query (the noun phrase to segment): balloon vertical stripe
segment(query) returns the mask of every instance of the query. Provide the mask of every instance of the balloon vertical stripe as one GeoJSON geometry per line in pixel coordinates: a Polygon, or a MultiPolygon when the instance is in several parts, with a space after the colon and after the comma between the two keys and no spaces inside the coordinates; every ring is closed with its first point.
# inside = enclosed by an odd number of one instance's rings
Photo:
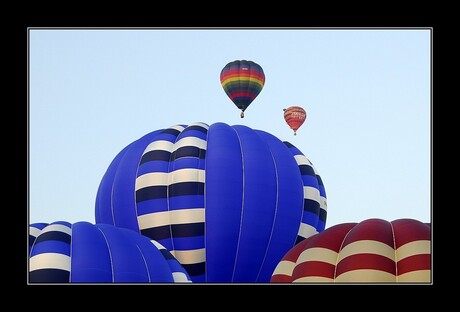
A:
{"type": "Polygon", "coordinates": [[[169,189],[169,209],[176,214],[176,218],[171,220],[171,233],[173,240],[173,245],[171,252],[191,275],[197,280],[204,279],[205,271],[205,245],[204,241],[205,215],[204,211],[205,159],[207,143],[207,135],[208,125],[201,123],[196,123],[185,128],[178,137],[173,149],[169,170],[169,181],[168,185],[169,189]]]}
{"type": "Polygon", "coordinates": [[[299,225],[302,221],[303,209],[303,183],[299,172],[297,163],[289,150],[281,141],[271,134],[258,130],[254,131],[265,141],[269,148],[276,169],[275,174],[277,188],[276,193],[277,196],[274,220],[268,246],[265,254],[264,261],[256,281],[265,281],[270,279],[273,269],[278,263],[287,251],[295,244],[295,240],[298,232],[299,225]],[[292,241],[288,241],[283,237],[292,237],[292,241]]]}
{"type": "Polygon", "coordinates": [[[243,186],[242,213],[235,265],[232,282],[250,282],[256,280],[259,269],[263,261],[268,244],[272,229],[276,205],[276,193],[277,189],[276,180],[276,173],[271,154],[266,143],[258,136],[256,132],[245,126],[237,125],[233,127],[237,133],[241,146],[242,151],[243,173],[243,186]]]}
{"type": "Polygon", "coordinates": [[[169,215],[168,191],[170,159],[178,136],[186,127],[182,125],[177,125],[155,133],[146,144],[137,170],[133,170],[137,173],[135,190],[137,214],[137,218],[141,234],[145,235],[157,241],[168,249],[172,249],[171,229],[169,215]],[[152,218],[151,215],[158,215],[158,218],[152,218]],[[153,224],[150,220],[156,220],[153,224]]]}
{"type": "Polygon", "coordinates": [[[301,224],[298,235],[297,243],[306,238],[319,232],[323,231],[325,227],[327,202],[323,182],[310,161],[304,156],[302,152],[289,142],[284,142],[284,143],[292,153],[298,165],[301,175],[304,187],[304,204],[303,202],[304,211],[301,224]]]}
{"type": "Polygon", "coordinates": [[[223,123],[215,123],[210,126],[208,134],[208,145],[206,161],[206,177],[205,196],[206,215],[205,219],[206,251],[209,256],[206,259],[206,282],[227,282],[232,281],[237,252],[242,212],[243,192],[244,188],[243,179],[243,165],[240,142],[237,133],[234,128],[223,123]]]}

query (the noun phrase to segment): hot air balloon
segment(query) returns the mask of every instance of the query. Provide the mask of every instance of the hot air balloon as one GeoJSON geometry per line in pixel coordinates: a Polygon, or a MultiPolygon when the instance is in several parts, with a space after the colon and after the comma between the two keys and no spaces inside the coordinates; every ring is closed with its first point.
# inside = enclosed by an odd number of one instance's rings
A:
{"type": "Polygon", "coordinates": [[[261,91],[265,83],[265,76],[262,67],[253,61],[237,60],[227,64],[221,71],[220,76],[220,82],[226,94],[241,111],[240,117],[244,119],[244,112],[248,107],[251,104],[261,91]]]}
{"type": "Polygon", "coordinates": [[[356,223],[346,223],[335,225],[318,234],[304,240],[287,252],[274,271],[271,282],[276,283],[348,282],[355,283],[429,283],[431,279],[431,225],[412,219],[398,219],[391,222],[375,218],[356,223]]]}
{"type": "Polygon", "coordinates": [[[96,223],[107,223],[134,230],[160,243],[171,252],[187,271],[194,283],[214,282],[268,282],[275,267],[285,253],[297,243],[308,237],[324,230],[326,219],[326,194],[322,180],[311,162],[294,146],[288,142],[283,142],[268,132],[257,130],[241,125],[230,126],[220,122],[209,125],[199,122],[188,125],[178,125],[154,131],[127,145],[112,161],[102,179],[96,197],[95,215],[96,223]]]}
{"type": "Polygon", "coordinates": [[[284,113],[284,118],[286,122],[289,126],[294,132],[294,135],[296,135],[296,132],[305,121],[307,116],[306,112],[302,107],[296,106],[292,106],[285,109],[283,109],[284,113]]]}
{"type": "Polygon", "coordinates": [[[37,223],[29,225],[29,241],[30,245],[29,260],[29,283],[174,283],[191,282],[189,275],[176,259],[160,244],[131,230],[116,227],[106,224],[93,224],[84,221],[73,223],[62,221],[58,221],[51,223],[37,223]]]}

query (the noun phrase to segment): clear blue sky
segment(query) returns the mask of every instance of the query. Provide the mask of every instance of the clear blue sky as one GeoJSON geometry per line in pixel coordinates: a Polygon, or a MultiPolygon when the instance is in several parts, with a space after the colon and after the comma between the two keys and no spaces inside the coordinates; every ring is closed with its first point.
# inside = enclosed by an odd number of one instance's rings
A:
{"type": "Polygon", "coordinates": [[[396,29],[172,29],[116,29],[90,29],[30,28],[29,37],[29,223],[63,221],[73,222],[84,221],[95,222],[94,209],[96,194],[100,182],[111,161],[125,146],[149,132],[178,124],[225,122],[230,125],[241,124],[268,132],[297,146],[314,165],[323,180],[328,200],[328,212],[326,227],[345,222],[359,222],[369,218],[380,218],[390,221],[401,218],[411,218],[430,223],[431,213],[431,42],[432,30],[428,28],[396,29]],[[240,112],[223,91],[219,78],[221,69],[229,62],[242,59],[254,61],[263,67],[266,78],[265,87],[240,119],[240,112]],[[295,105],[302,106],[307,112],[307,119],[295,137],[283,119],[283,109],[295,105]]]}

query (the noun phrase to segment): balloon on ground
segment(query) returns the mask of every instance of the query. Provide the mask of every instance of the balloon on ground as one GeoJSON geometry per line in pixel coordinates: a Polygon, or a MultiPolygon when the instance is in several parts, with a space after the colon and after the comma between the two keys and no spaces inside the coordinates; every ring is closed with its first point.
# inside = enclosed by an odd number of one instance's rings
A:
{"type": "Polygon", "coordinates": [[[283,142],[270,133],[240,125],[231,126],[221,122],[210,125],[200,122],[187,125],[177,125],[149,133],[128,145],[113,159],[102,179],[96,197],[95,215],[96,223],[106,223],[134,230],[160,243],[172,253],[188,272],[193,282],[269,282],[272,272],[285,253],[297,243],[308,237],[324,230],[327,212],[327,200],[323,183],[312,163],[293,145],[288,142],[283,142]]]}
{"type": "Polygon", "coordinates": [[[271,279],[271,283],[296,283],[337,282],[360,283],[364,282],[379,283],[429,283],[431,279],[431,225],[412,219],[398,219],[391,222],[375,218],[356,223],[346,223],[335,225],[318,234],[304,240],[287,252],[276,268],[271,279]]]}
{"type": "Polygon", "coordinates": [[[37,223],[29,225],[29,283],[171,283],[192,282],[185,270],[175,258],[160,244],[131,230],[116,227],[106,224],[93,224],[84,221],[73,223],[58,221],[51,223],[37,223]]]}
{"type": "Polygon", "coordinates": [[[220,76],[220,82],[226,94],[241,111],[240,117],[244,119],[244,112],[259,94],[263,88],[265,83],[265,75],[261,66],[252,61],[241,60],[237,60],[227,64],[221,71],[220,76]]]}

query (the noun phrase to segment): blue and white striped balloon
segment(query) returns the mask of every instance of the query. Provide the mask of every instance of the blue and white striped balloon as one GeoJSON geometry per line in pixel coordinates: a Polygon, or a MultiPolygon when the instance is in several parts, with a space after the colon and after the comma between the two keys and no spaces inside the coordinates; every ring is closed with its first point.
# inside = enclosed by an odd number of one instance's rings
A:
{"type": "Polygon", "coordinates": [[[58,221],[50,224],[42,223],[37,223],[29,225],[29,243],[30,247],[29,260],[29,283],[172,283],[191,282],[189,275],[182,266],[165,247],[132,230],[119,228],[106,224],[93,224],[83,221],[72,224],[64,221],[58,221]]]}
{"type": "Polygon", "coordinates": [[[95,215],[96,223],[106,223],[135,230],[165,246],[187,270],[193,282],[205,283],[220,282],[269,282],[274,269],[285,253],[301,240],[324,230],[326,218],[326,193],[320,177],[309,160],[292,144],[280,140],[271,134],[241,125],[230,126],[224,123],[207,124],[199,122],[188,125],[178,125],[154,131],[129,144],[113,159],[100,183],[96,199],[95,215]]]}

